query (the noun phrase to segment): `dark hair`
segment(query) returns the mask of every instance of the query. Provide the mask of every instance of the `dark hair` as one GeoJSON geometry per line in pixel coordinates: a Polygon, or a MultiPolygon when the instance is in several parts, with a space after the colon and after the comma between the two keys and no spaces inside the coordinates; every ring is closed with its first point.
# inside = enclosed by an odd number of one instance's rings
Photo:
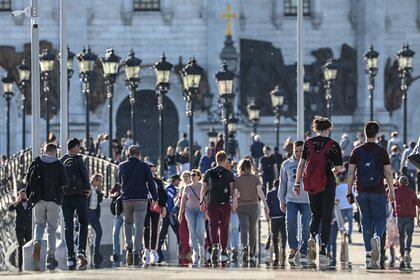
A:
{"type": "Polygon", "coordinates": [[[273,187],[278,188],[280,183],[279,179],[275,179],[273,182],[273,187]]]}
{"type": "Polygon", "coordinates": [[[267,149],[269,152],[271,149],[267,144],[266,146],[265,144],[264,149],[267,149]]]}
{"type": "Polygon", "coordinates": [[[135,145],[131,145],[128,150],[128,153],[130,157],[136,157],[140,155],[140,150],[139,146],[135,145]]]}
{"type": "Polygon", "coordinates": [[[183,138],[187,138],[187,133],[183,133],[182,136],[183,138]]]}
{"type": "Polygon", "coordinates": [[[410,147],[414,149],[416,146],[416,142],[412,141],[411,141],[409,145],[410,147]]]}
{"type": "Polygon", "coordinates": [[[80,141],[76,138],[71,138],[73,139],[69,139],[67,143],[67,148],[70,149],[71,149],[77,146],[80,146],[80,141]]]}
{"type": "Polygon", "coordinates": [[[220,151],[216,154],[216,162],[218,163],[225,162],[223,161],[227,160],[227,155],[225,151],[222,150],[220,151]]]}
{"type": "Polygon", "coordinates": [[[312,122],[312,130],[313,128],[314,132],[318,132],[325,131],[331,128],[332,128],[333,125],[331,121],[327,118],[320,116],[315,116],[312,122]]]}
{"type": "Polygon", "coordinates": [[[49,153],[56,152],[57,150],[57,146],[53,143],[50,143],[46,144],[46,145],[44,149],[45,153],[49,153]]]}
{"type": "Polygon", "coordinates": [[[379,131],[379,127],[380,127],[378,122],[374,121],[370,121],[365,124],[364,131],[367,138],[373,138],[377,135],[379,131]]]}
{"type": "Polygon", "coordinates": [[[304,142],[300,140],[296,141],[295,141],[293,145],[295,146],[293,147],[299,147],[304,145],[304,142]]]}

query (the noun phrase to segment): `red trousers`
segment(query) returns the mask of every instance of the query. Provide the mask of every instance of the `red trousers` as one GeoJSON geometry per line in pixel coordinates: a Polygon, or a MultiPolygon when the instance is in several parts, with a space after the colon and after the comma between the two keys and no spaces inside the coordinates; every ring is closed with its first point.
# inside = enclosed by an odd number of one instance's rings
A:
{"type": "Polygon", "coordinates": [[[179,225],[179,230],[178,228],[179,233],[180,247],[180,265],[187,265],[189,264],[191,260],[186,258],[187,254],[191,252],[191,249],[189,245],[189,234],[188,225],[184,214],[183,213],[183,218],[181,223],[179,225]]]}
{"type": "Polygon", "coordinates": [[[212,246],[218,245],[219,243],[222,251],[226,251],[227,247],[228,240],[229,234],[229,225],[230,215],[231,209],[230,204],[226,204],[222,205],[207,205],[207,212],[209,220],[209,224],[210,238],[212,246]]]}

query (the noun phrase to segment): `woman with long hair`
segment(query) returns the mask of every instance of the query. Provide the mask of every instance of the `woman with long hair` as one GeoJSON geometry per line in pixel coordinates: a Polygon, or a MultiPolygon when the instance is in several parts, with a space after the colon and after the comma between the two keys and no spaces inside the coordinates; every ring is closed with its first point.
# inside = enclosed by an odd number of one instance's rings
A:
{"type": "MultiPolygon", "coordinates": [[[[182,216],[179,226],[179,238],[180,242],[179,257],[179,266],[188,266],[191,262],[191,249],[189,245],[189,231],[187,222],[185,218],[185,213],[180,213],[179,211],[178,217],[178,221],[182,216]]],[[[180,207],[182,199],[183,199],[184,193],[186,187],[192,184],[190,171],[186,169],[181,175],[181,184],[178,196],[177,206],[180,207]]]]}
{"type": "Polygon", "coordinates": [[[233,201],[233,210],[238,213],[239,221],[239,226],[241,230],[241,241],[243,249],[242,255],[243,263],[247,264],[249,260],[251,267],[256,264],[255,256],[256,244],[256,233],[257,223],[259,216],[259,197],[264,205],[266,214],[268,217],[268,207],[259,177],[253,174],[252,161],[246,158],[245,158],[240,161],[238,168],[238,177],[235,179],[233,201]]]}
{"type": "Polygon", "coordinates": [[[189,234],[189,243],[193,250],[193,265],[197,266],[200,261],[200,265],[204,265],[205,261],[204,239],[205,227],[205,214],[200,209],[200,195],[202,186],[201,177],[201,172],[197,169],[192,169],[191,174],[192,183],[184,188],[180,209],[179,216],[179,223],[182,223],[185,215],[188,226],[189,234]]]}

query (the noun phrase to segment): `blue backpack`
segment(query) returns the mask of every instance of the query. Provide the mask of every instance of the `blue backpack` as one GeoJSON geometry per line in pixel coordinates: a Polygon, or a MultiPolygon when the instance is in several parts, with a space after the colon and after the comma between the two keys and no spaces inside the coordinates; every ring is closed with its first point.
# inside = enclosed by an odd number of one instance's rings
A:
{"type": "Polygon", "coordinates": [[[379,185],[383,179],[383,170],[381,166],[379,161],[379,157],[381,150],[381,146],[376,146],[373,150],[367,151],[365,147],[360,147],[357,154],[358,156],[358,160],[356,165],[357,167],[357,171],[356,175],[358,184],[364,187],[374,187],[379,185]]]}

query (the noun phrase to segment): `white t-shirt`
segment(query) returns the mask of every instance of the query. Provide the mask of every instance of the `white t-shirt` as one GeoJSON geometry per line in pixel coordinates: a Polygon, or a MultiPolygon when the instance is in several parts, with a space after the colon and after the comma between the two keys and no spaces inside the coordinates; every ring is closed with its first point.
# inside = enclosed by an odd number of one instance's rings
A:
{"type": "Polygon", "coordinates": [[[352,206],[347,200],[346,196],[348,187],[346,183],[345,183],[338,185],[336,188],[336,194],[335,199],[339,201],[338,207],[341,211],[343,209],[347,209],[352,208],[352,206]]]}
{"type": "Polygon", "coordinates": [[[96,210],[98,206],[98,195],[96,190],[97,189],[92,186],[91,187],[91,194],[90,198],[89,209],[94,210],[96,210]]]}

